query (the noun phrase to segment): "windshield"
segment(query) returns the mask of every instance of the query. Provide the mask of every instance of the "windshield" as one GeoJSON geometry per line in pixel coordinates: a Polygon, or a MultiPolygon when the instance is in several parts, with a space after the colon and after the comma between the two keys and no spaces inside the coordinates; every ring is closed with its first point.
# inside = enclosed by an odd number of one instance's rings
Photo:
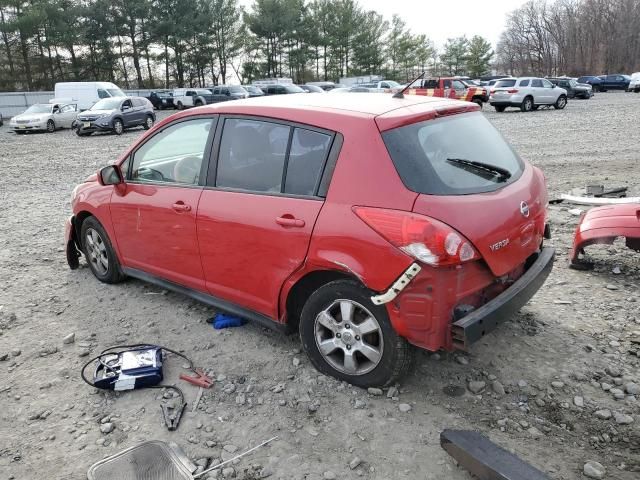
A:
{"type": "Polygon", "coordinates": [[[118,88],[110,88],[105,90],[113,97],[122,97],[126,96],[124,92],[118,88]]]}
{"type": "Polygon", "coordinates": [[[245,89],[243,87],[239,86],[229,86],[229,91],[232,93],[247,93],[245,89]]]}
{"type": "Polygon", "coordinates": [[[255,93],[259,94],[263,93],[262,90],[257,87],[253,86],[243,86],[244,89],[251,93],[255,93]]]}
{"type": "Polygon", "coordinates": [[[121,99],[116,97],[117,98],[108,98],[100,100],[93,105],[89,110],[114,110],[119,108],[122,101],[121,99]]]}
{"type": "Polygon", "coordinates": [[[26,114],[37,113],[51,113],[52,109],[52,105],[44,104],[38,104],[30,106],[24,113],[26,114]]]}
{"type": "Polygon", "coordinates": [[[209,90],[204,89],[200,89],[195,92],[199,95],[210,95],[213,93],[209,90]]]}
{"type": "Polygon", "coordinates": [[[391,81],[387,80],[389,81],[385,81],[391,88],[395,88],[400,86],[399,82],[391,81]]]}
{"type": "Polygon", "coordinates": [[[397,171],[406,187],[417,193],[440,195],[456,195],[492,191],[512,182],[519,177],[523,169],[523,163],[495,128],[482,114],[478,113],[458,114],[435,120],[429,120],[394,129],[383,133],[383,139],[397,171]],[[478,175],[478,167],[498,173],[491,175],[478,175]]]}
{"type": "Polygon", "coordinates": [[[516,79],[508,79],[506,80],[500,80],[495,83],[494,87],[497,88],[508,87],[512,87],[516,84],[516,79]]]}
{"type": "Polygon", "coordinates": [[[304,90],[297,86],[293,85],[287,85],[286,84],[285,89],[287,92],[288,93],[304,93],[304,90]]]}

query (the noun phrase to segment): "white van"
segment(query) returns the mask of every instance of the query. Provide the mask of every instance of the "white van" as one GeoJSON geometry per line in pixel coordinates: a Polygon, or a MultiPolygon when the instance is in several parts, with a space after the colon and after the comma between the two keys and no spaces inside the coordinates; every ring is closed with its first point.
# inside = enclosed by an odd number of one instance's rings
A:
{"type": "Polygon", "coordinates": [[[60,82],[55,84],[55,98],[63,98],[72,100],[68,103],[73,103],[77,104],[78,110],[84,110],[88,109],[100,99],[112,97],[122,97],[127,96],[119,87],[112,83],[108,82],[60,82]]]}

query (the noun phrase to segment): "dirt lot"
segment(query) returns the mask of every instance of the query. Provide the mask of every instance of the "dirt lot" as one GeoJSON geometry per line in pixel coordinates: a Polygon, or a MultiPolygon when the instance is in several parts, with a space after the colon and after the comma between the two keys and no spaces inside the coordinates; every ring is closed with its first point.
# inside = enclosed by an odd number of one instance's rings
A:
{"type": "MultiPolygon", "coordinates": [[[[567,212],[571,205],[551,206],[550,215],[558,257],[549,281],[519,315],[464,354],[419,354],[415,371],[389,395],[376,396],[317,374],[300,350],[299,340],[252,325],[217,332],[206,322],[213,310],[181,296],[132,280],[112,287],[97,282],[86,267],[73,272],[66,267],[63,249],[63,221],[70,211],[69,200],[73,186],[108,162],[143,132],[135,129],[119,137],[107,134],[83,139],[68,131],[20,136],[9,133],[6,126],[0,129],[1,196],[0,272],[0,479],[82,479],[91,463],[149,438],[175,442],[202,465],[211,464],[278,434],[279,440],[236,463],[226,474],[235,478],[326,479],[470,479],[439,446],[439,433],[445,428],[478,429],[557,479],[580,479],[586,461],[597,461],[606,467],[605,479],[638,479],[640,475],[640,405],[634,393],[640,382],[640,255],[619,245],[591,248],[596,270],[581,273],[567,268],[566,259],[577,217],[567,212]],[[81,382],[77,371],[85,360],[110,344],[153,342],[182,350],[217,378],[213,389],[205,391],[196,413],[190,410],[198,390],[183,383],[189,405],[178,432],[167,432],[162,422],[159,391],[136,391],[117,395],[94,390],[81,382]],[[463,396],[448,396],[442,388],[452,385],[463,387],[463,396]],[[63,338],[74,332],[75,343],[63,344],[63,338]],[[473,385],[477,395],[468,390],[470,380],[486,383],[473,385]],[[409,404],[412,410],[402,413],[399,404],[409,404]]],[[[572,101],[564,111],[546,110],[525,114],[515,110],[500,114],[486,107],[486,114],[524,157],[545,170],[552,196],[587,183],[630,187],[635,195],[640,195],[640,156],[636,121],[640,105],[640,94],[606,93],[587,101],[572,101]]],[[[174,357],[168,360],[167,380],[176,381],[184,362],[174,357]]]]}

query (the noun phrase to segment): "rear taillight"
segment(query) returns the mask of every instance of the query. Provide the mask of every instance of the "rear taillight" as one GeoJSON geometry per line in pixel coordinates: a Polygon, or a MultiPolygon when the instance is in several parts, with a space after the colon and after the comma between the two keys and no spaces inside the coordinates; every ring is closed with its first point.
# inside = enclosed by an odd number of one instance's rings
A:
{"type": "Polygon", "coordinates": [[[507,93],[513,94],[518,93],[518,89],[511,89],[507,90],[507,93]]]}
{"type": "Polygon", "coordinates": [[[455,265],[481,258],[479,254],[467,239],[454,229],[439,221],[429,217],[409,212],[367,207],[355,207],[354,211],[359,218],[393,245],[417,260],[433,266],[455,265]]]}

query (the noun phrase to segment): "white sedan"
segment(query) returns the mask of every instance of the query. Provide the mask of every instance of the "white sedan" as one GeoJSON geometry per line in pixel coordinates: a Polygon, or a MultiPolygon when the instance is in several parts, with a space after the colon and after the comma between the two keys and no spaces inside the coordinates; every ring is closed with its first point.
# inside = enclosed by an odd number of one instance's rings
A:
{"type": "Polygon", "coordinates": [[[53,132],[57,129],[64,128],[71,128],[76,119],[78,113],[76,104],[48,103],[50,104],[36,104],[31,106],[24,112],[11,118],[9,124],[9,128],[17,133],[22,133],[28,131],[42,131],[53,132]]]}

